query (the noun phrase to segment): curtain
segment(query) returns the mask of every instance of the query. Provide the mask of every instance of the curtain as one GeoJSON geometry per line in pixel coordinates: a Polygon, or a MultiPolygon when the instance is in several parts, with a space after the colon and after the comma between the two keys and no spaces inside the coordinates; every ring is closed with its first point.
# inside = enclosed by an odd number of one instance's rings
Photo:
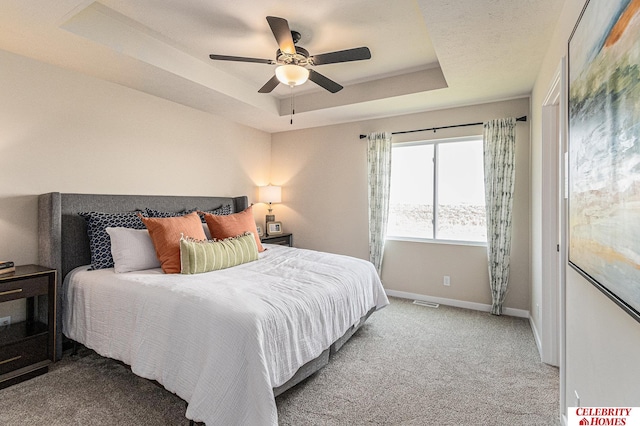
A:
{"type": "Polygon", "coordinates": [[[516,122],[514,118],[506,118],[485,122],[483,126],[485,190],[487,233],[488,266],[492,299],[491,313],[495,315],[501,315],[508,284],[512,229],[512,212],[515,175],[515,126],[516,122]]]}
{"type": "Polygon", "coordinates": [[[391,133],[373,133],[368,136],[368,175],[369,227],[369,252],[370,260],[374,265],[380,276],[388,219],[391,170],[391,133]]]}

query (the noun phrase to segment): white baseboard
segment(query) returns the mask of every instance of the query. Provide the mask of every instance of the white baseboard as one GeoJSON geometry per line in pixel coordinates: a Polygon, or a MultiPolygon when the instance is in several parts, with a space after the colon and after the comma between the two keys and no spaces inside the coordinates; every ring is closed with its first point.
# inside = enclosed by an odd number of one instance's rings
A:
{"type": "MultiPolygon", "coordinates": [[[[480,311],[487,312],[491,312],[491,306],[487,304],[435,297],[400,291],[385,289],[387,295],[389,296],[407,299],[418,300],[456,307],[480,311]]],[[[526,310],[511,308],[504,308],[503,311],[504,315],[526,318],[530,318],[530,312],[526,310]]]]}
{"type": "Polygon", "coordinates": [[[530,326],[532,330],[534,337],[535,342],[541,359],[542,359],[542,345],[540,335],[531,316],[529,318],[530,326]]]}

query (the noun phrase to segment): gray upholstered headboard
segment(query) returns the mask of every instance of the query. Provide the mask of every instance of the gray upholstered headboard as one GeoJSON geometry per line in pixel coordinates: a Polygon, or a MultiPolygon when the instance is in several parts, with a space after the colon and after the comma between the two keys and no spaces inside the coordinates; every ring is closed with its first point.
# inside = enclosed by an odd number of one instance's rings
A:
{"type": "Polygon", "coordinates": [[[71,270],[78,266],[90,264],[89,242],[86,227],[86,221],[77,213],[84,212],[122,212],[149,209],[174,212],[193,209],[212,210],[227,204],[232,205],[232,212],[240,212],[248,207],[248,200],[247,196],[233,197],[165,196],[113,195],[60,193],[55,192],[39,195],[38,231],[39,237],[39,264],[58,270],[57,326],[58,330],[56,354],[59,360],[62,355],[62,337],[61,332],[62,308],[61,289],[64,278],[71,270]]]}

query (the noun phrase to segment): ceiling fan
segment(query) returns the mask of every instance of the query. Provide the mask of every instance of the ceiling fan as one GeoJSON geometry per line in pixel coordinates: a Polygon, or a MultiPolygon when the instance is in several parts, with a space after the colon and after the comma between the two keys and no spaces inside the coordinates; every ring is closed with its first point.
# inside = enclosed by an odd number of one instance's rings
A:
{"type": "Polygon", "coordinates": [[[277,51],[275,60],[222,55],[213,54],[209,55],[212,60],[218,60],[259,63],[273,65],[279,65],[275,71],[275,75],[257,92],[262,93],[270,93],[280,82],[291,87],[305,83],[308,79],[332,93],[339,91],[344,87],[325,76],[307,67],[322,65],[371,59],[371,53],[367,46],[310,56],[309,52],[305,49],[296,45],[302,36],[299,32],[290,30],[287,20],[279,17],[267,16],[266,18],[274,35],[279,47],[277,51]]]}

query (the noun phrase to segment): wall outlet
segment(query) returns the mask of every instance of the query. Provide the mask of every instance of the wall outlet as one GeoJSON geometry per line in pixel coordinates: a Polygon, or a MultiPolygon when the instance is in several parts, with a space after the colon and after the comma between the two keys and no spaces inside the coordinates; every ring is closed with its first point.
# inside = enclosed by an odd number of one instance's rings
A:
{"type": "Polygon", "coordinates": [[[450,286],[450,276],[445,275],[443,281],[443,285],[446,286],[450,286]]]}
{"type": "Polygon", "coordinates": [[[0,326],[7,326],[11,324],[11,317],[9,316],[5,317],[1,317],[0,320],[0,326]]]}

